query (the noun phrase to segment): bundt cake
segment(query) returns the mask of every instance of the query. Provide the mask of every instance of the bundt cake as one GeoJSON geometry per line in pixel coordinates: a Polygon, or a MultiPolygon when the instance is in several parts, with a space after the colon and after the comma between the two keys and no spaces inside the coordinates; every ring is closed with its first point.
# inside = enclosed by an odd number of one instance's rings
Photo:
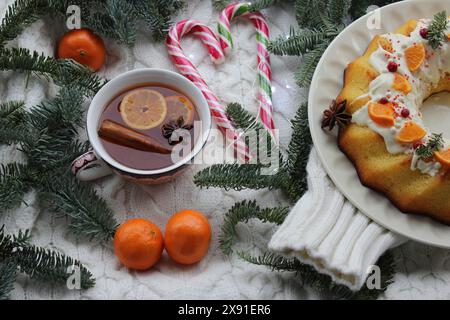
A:
{"type": "Polygon", "coordinates": [[[349,64],[344,75],[344,87],[335,101],[339,103],[346,102],[346,112],[351,115],[351,122],[339,130],[338,143],[339,147],[353,163],[363,184],[387,196],[402,212],[429,216],[450,225],[450,141],[446,141],[441,134],[432,132],[423,121],[420,109],[425,99],[434,94],[450,90],[450,23],[447,15],[443,12],[430,19],[410,20],[393,33],[376,36],[369,45],[364,55],[349,64]]]}

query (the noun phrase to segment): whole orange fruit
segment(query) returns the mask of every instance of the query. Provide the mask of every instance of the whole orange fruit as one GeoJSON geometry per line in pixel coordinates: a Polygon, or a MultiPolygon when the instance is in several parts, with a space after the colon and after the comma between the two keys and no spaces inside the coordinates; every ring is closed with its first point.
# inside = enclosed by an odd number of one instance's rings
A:
{"type": "Polygon", "coordinates": [[[62,59],[72,59],[90,68],[94,71],[98,71],[104,64],[106,55],[106,49],[103,40],[89,29],[84,28],[82,29],[75,29],[68,32],[61,38],[58,48],[58,57],[62,59]]]}
{"type": "Polygon", "coordinates": [[[119,226],[114,237],[114,249],[116,255],[122,264],[131,269],[140,270],[144,270],[148,269],[157,263],[160,259],[164,246],[163,236],[157,225],[145,219],[130,219],[119,226]]]}
{"type": "Polygon", "coordinates": [[[167,223],[165,231],[165,247],[167,252],[171,259],[181,264],[193,264],[201,260],[206,254],[209,247],[211,236],[211,228],[208,219],[200,212],[192,210],[184,210],[173,215],[167,223]]]}

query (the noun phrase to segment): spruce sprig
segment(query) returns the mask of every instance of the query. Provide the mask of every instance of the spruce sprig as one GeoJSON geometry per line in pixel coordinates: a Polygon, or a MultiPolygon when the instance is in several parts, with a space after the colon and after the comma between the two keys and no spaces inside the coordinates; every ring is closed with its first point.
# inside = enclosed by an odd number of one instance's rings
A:
{"type": "MultiPolygon", "coordinates": [[[[32,279],[49,283],[60,285],[65,285],[70,275],[70,268],[76,267],[79,269],[81,277],[81,289],[87,289],[93,287],[95,282],[90,271],[78,261],[70,257],[57,252],[32,245],[28,243],[29,237],[29,232],[21,232],[16,236],[12,236],[5,233],[3,225],[0,229],[0,260],[12,261],[10,262],[16,265],[18,271],[27,275],[32,279]]],[[[7,279],[11,281],[14,275],[10,269],[10,273],[7,279]]],[[[12,264],[7,268],[13,268],[12,264]]]]}
{"type": "Polygon", "coordinates": [[[72,60],[59,60],[51,57],[47,57],[37,52],[33,52],[27,49],[19,48],[4,49],[0,49],[0,71],[10,71],[22,72],[40,77],[42,77],[47,80],[53,79],[57,85],[75,87],[81,92],[87,96],[93,96],[107,81],[94,74],[87,68],[79,64],[72,60]]]}
{"type": "Polygon", "coordinates": [[[0,119],[6,124],[11,126],[15,126],[23,124],[26,115],[25,108],[25,103],[21,101],[11,101],[0,104],[0,119]]]}
{"type": "Polygon", "coordinates": [[[430,46],[434,49],[438,49],[445,40],[447,36],[445,32],[448,25],[448,20],[447,13],[444,9],[444,11],[440,12],[435,15],[433,20],[428,29],[427,39],[430,46]]]}
{"type": "Polygon", "coordinates": [[[254,256],[248,253],[240,251],[236,254],[242,259],[253,264],[265,266],[275,271],[282,272],[294,272],[304,284],[311,287],[326,298],[331,299],[375,300],[382,294],[393,281],[393,277],[395,273],[395,263],[393,255],[389,252],[380,257],[376,264],[381,270],[381,285],[380,289],[370,289],[365,285],[360,291],[354,292],[345,286],[334,283],[331,277],[317,272],[312,266],[301,263],[298,259],[292,258],[290,259],[270,252],[266,252],[258,256],[254,256]]]}
{"type": "Polygon", "coordinates": [[[0,300],[8,300],[12,291],[14,290],[14,283],[16,279],[17,271],[17,264],[14,259],[7,258],[0,262],[0,300]]]}
{"type": "Polygon", "coordinates": [[[225,216],[221,231],[219,238],[220,248],[224,254],[232,254],[232,248],[235,242],[236,232],[236,226],[240,223],[245,223],[252,219],[258,219],[264,222],[274,223],[279,225],[283,222],[289,211],[289,207],[281,207],[261,209],[256,203],[256,201],[244,201],[234,205],[225,216]]]}
{"type": "Polygon", "coordinates": [[[23,30],[41,17],[45,12],[45,2],[41,0],[17,0],[8,7],[5,15],[2,20],[0,27],[0,48],[3,47],[6,42],[14,39],[23,32],[23,30]]]}
{"type": "MultiPolygon", "coordinates": [[[[77,141],[77,133],[83,122],[83,99],[75,87],[68,88],[63,87],[56,98],[43,102],[27,111],[23,126],[26,130],[23,136],[17,139],[19,144],[17,148],[25,155],[26,163],[22,164],[15,163],[4,165],[0,173],[0,209],[10,209],[16,207],[20,204],[25,193],[32,189],[37,190],[39,203],[57,214],[67,216],[70,222],[69,229],[76,235],[103,241],[109,240],[113,235],[117,224],[111,211],[106,204],[95,192],[92,187],[78,182],[69,171],[71,161],[77,156],[87,151],[88,144],[77,141]]],[[[15,127],[5,127],[6,138],[0,129],[0,141],[4,141],[17,131],[15,127]]]]}
{"type": "Polygon", "coordinates": [[[279,55],[297,55],[302,56],[302,61],[295,75],[295,79],[300,87],[308,87],[311,81],[317,65],[325,50],[338,34],[345,28],[348,23],[366,13],[365,11],[370,4],[382,5],[397,1],[391,0],[327,0],[296,0],[294,6],[299,29],[291,29],[289,36],[281,36],[270,43],[269,50],[273,53],[279,55]]]}
{"type": "Polygon", "coordinates": [[[424,160],[429,158],[433,156],[435,152],[436,152],[443,148],[444,147],[444,143],[443,134],[433,134],[427,143],[422,145],[417,148],[415,152],[419,158],[424,159],[424,160]]]}

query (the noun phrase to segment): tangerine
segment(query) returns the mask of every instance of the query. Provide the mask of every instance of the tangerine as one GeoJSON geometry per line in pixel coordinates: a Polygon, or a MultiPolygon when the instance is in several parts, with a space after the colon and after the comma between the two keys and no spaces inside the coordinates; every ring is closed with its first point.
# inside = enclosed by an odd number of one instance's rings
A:
{"type": "Polygon", "coordinates": [[[165,233],[165,247],[167,252],[171,259],[178,263],[188,265],[193,264],[201,260],[206,254],[209,247],[211,236],[211,227],[206,217],[200,212],[193,210],[184,210],[173,215],[167,223],[165,233]]]}
{"type": "Polygon", "coordinates": [[[68,32],[62,37],[59,43],[57,56],[62,59],[72,59],[83,65],[84,65],[90,68],[94,71],[98,71],[104,65],[106,54],[106,49],[103,40],[97,35],[93,33],[90,29],[83,28],[81,29],[75,29],[68,32]]]}
{"type": "Polygon", "coordinates": [[[157,225],[145,219],[130,219],[120,225],[115,234],[114,239],[114,251],[120,262],[125,266],[131,269],[140,270],[147,270],[157,263],[160,259],[164,245],[163,237],[161,232],[157,225]]]}

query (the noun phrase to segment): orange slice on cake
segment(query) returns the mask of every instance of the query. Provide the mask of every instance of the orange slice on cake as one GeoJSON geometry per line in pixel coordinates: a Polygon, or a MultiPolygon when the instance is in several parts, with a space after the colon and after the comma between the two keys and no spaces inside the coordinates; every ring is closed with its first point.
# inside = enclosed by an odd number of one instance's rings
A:
{"type": "Polygon", "coordinates": [[[135,129],[144,130],[150,129],[156,127],[162,123],[166,117],[167,111],[167,105],[166,100],[162,94],[157,91],[149,89],[137,89],[127,94],[123,99],[120,105],[120,111],[123,121],[130,127],[135,129]]]}
{"type": "Polygon", "coordinates": [[[450,168],[450,149],[448,149],[444,151],[439,151],[434,154],[439,163],[448,168],[449,166],[450,168]]]}
{"type": "Polygon", "coordinates": [[[395,90],[400,91],[406,94],[410,93],[412,91],[412,87],[408,80],[402,75],[397,73],[394,76],[393,87],[395,90]]]}
{"type": "Polygon", "coordinates": [[[378,41],[378,44],[386,51],[390,53],[393,53],[394,51],[393,47],[391,43],[388,39],[384,37],[380,37],[378,41]]]}
{"type": "Polygon", "coordinates": [[[384,104],[373,102],[369,104],[368,109],[369,117],[376,123],[381,126],[386,127],[390,127],[395,125],[395,112],[392,103],[390,103],[384,104]]]}
{"type": "Polygon", "coordinates": [[[406,49],[405,50],[405,57],[409,70],[413,72],[418,70],[423,63],[425,59],[426,55],[425,47],[421,42],[420,44],[416,44],[406,49]]]}
{"type": "Polygon", "coordinates": [[[167,110],[167,117],[169,121],[177,121],[181,116],[184,120],[184,124],[192,124],[194,120],[194,112],[195,110],[193,104],[186,98],[182,96],[171,96],[166,98],[168,112],[167,110]]]}
{"type": "Polygon", "coordinates": [[[425,137],[426,133],[425,129],[423,128],[418,124],[414,122],[410,121],[411,122],[407,122],[397,135],[396,138],[400,143],[408,144],[409,143],[413,143],[420,140],[424,137],[425,137]]]}

